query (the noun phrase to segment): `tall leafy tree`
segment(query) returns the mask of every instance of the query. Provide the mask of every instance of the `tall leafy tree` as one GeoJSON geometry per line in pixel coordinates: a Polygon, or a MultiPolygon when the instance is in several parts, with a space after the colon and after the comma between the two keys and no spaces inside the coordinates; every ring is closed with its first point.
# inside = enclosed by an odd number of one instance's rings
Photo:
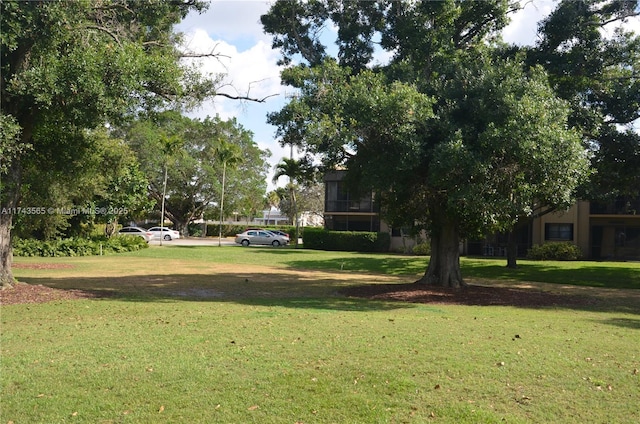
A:
{"type": "MultiPolygon", "coordinates": [[[[296,196],[296,207],[299,211],[299,217],[301,222],[305,222],[302,218],[302,214],[306,214],[310,217],[316,217],[323,218],[324,214],[324,208],[325,198],[324,185],[318,182],[310,181],[309,183],[299,186],[296,196]]],[[[279,203],[280,211],[287,216],[294,217],[294,211],[292,202],[289,193],[285,188],[281,189],[282,194],[282,198],[279,203]]]]}
{"type": "Polygon", "coordinates": [[[274,34],[274,45],[286,42],[285,58],[300,54],[308,62],[283,71],[283,81],[299,90],[300,95],[279,111],[269,117],[283,143],[299,145],[320,156],[326,166],[343,166],[348,170],[347,179],[351,186],[377,191],[387,218],[395,226],[419,224],[429,231],[432,239],[432,255],[424,276],[418,282],[455,287],[464,285],[459,266],[459,245],[461,238],[512,227],[519,216],[530,214],[536,202],[568,204],[575,187],[587,172],[587,158],[577,133],[567,127],[569,108],[549,87],[546,73],[541,68],[528,68],[521,57],[501,60],[493,41],[507,21],[508,1],[458,1],[451,0],[438,2],[380,2],[365,11],[366,19],[360,19],[361,29],[341,32],[342,25],[353,26],[341,18],[348,2],[296,2],[297,13],[276,19],[279,1],[263,19],[266,31],[274,34]],[[323,6],[338,31],[338,57],[329,59],[329,51],[316,43],[295,46],[323,25],[300,12],[323,6]],[[394,53],[389,65],[372,66],[367,50],[375,41],[374,33],[380,38],[379,45],[394,53]],[[313,47],[319,51],[308,57],[308,50],[313,47]],[[345,46],[359,46],[356,53],[345,46]]]}
{"type": "Polygon", "coordinates": [[[588,185],[584,186],[581,194],[591,200],[609,200],[618,196],[640,196],[640,133],[632,127],[640,118],[640,34],[624,29],[623,23],[629,18],[640,15],[640,3],[636,0],[615,1],[607,0],[583,0],[579,1],[560,1],[556,9],[539,25],[539,41],[536,46],[527,49],[530,63],[540,64],[546,69],[556,93],[571,104],[570,124],[581,130],[583,141],[592,152],[592,165],[595,172],[588,185]]]}
{"type": "Polygon", "coordinates": [[[259,200],[266,189],[266,159],[269,153],[261,150],[253,140],[253,135],[234,120],[224,121],[217,117],[201,120],[188,118],[175,111],[154,114],[148,118],[137,121],[124,130],[123,137],[127,139],[135,153],[148,180],[150,197],[160,205],[164,196],[165,214],[180,231],[187,232],[189,223],[201,217],[216,204],[222,207],[223,185],[224,180],[225,209],[218,212],[218,216],[226,210],[233,210],[249,190],[257,190],[259,200]]]}
{"type": "Polygon", "coordinates": [[[105,127],[85,132],[84,136],[91,141],[92,149],[81,157],[82,164],[73,165],[82,171],[68,176],[64,172],[42,173],[26,167],[22,184],[29,188],[23,193],[22,203],[29,205],[49,205],[37,215],[18,215],[13,223],[16,234],[22,237],[52,238],[60,236],[83,235],[90,231],[96,223],[106,224],[107,236],[115,233],[118,220],[123,221],[132,219],[149,210],[154,204],[148,200],[146,176],[140,170],[136,157],[124,140],[112,137],[105,127]]]}
{"type": "Polygon", "coordinates": [[[228,136],[223,136],[227,143],[232,145],[232,156],[229,160],[232,165],[227,168],[225,195],[225,208],[223,218],[227,218],[232,213],[237,212],[245,216],[255,216],[262,211],[263,205],[262,200],[267,189],[267,176],[269,168],[268,159],[272,153],[267,149],[261,149],[253,139],[253,133],[242,126],[234,119],[224,121],[223,129],[228,136]]]}
{"type": "Polygon", "coordinates": [[[129,220],[134,220],[152,209],[154,203],[148,198],[147,181],[133,152],[125,140],[111,137],[108,133],[98,132],[95,136],[99,138],[94,149],[97,153],[94,164],[96,170],[94,178],[100,185],[90,192],[94,193],[88,202],[97,213],[93,218],[94,222],[105,223],[107,237],[116,233],[118,223],[123,223],[129,220]]]}
{"type": "MultiPolygon", "coordinates": [[[[123,117],[141,110],[161,107],[189,94],[194,101],[212,93],[213,83],[201,79],[191,70],[179,64],[180,54],[176,47],[180,38],[173,33],[173,27],[192,10],[202,10],[206,4],[196,0],[173,1],[153,0],[142,2],[133,0],[83,1],[35,1],[23,2],[2,0],[0,4],[0,47],[1,149],[3,154],[0,172],[0,206],[11,212],[22,206],[44,206],[21,204],[25,188],[24,180],[27,169],[41,173],[44,181],[54,174],[69,176],[82,169],[82,156],[92,150],[92,142],[83,131],[107,122],[118,123],[123,117]]],[[[0,214],[0,285],[12,283],[10,243],[13,213],[0,214]]]]}

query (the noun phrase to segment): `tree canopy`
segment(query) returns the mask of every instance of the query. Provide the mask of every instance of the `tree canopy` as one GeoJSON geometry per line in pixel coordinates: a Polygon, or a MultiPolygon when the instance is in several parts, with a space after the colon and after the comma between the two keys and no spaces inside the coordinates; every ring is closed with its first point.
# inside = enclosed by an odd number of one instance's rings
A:
{"type": "Polygon", "coordinates": [[[298,55],[305,60],[283,71],[283,81],[299,90],[299,96],[269,118],[283,144],[295,144],[320,157],[326,167],[345,166],[351,186],[374,190],[381,200],[383,213],[392,225],[418,225],[428,230],[432,239],[432,256],[422,282],[456,287],[463,285],[458,258],[460,238],[512,227],[519,217],[531,214],[537,202],[568,206],[576,187],[587,174],[588,159],[578,133],[569,127],[569,104],[556,96],[542,67],[528,66],[524,55],[505,55],[497,33],[507,22],[508,1],[455,1],[436,2],[331,2],[327,1],[277,2],[262,20],[266,31],[274,35],[274,46],[282,46],[285,62],[298,55]],[[332,55],[319,42],[317,31],[330,21],[337,27],[339,53],[332,55]],[[373,65],[372,49],[376,42],[393,54],[388,64],[373,65]],[[357,5],[363,5],[358,20],[352,16],[357,5]]]}
{"type": "Polygon", "coordinates": [[[223,174],[225,172],[225,210],[236,210],[250,202],[247,197],[256,196],[261,203],[266,187],[267,158],[270,152],[261,150],[253,140],[253,134],[245,129],[233,119],[225,121],[217,117],[202,120],[186,118],[177,112],[163,112],[132,123],[123,133],[136,155],[147,178],[151,196],[159,206],[162,201],[165,169],[167,174],[167,186],[165,200],[166,215],[181,232],[188,231],[187,225],[192,221],[200,218],[221,203],[223,174]]]}
{"type": "MultiPolygon", "coordinates": [[[[107,0],[98,2],[78,1],[0,1],[0,74],[0,153],[0,205],[8,211],[16,210],[21,205],[35,207],[44,205],[25,205],[20,203],[27,187],[24,179],[27,173],[42,173],[42,179],[29,175],[38,182],[51,181],[53,175],[71,176],[82,165],[83,157],[93,149],[93,140],[86,132],[108,122],[115,124],[142,111],[168,107],[177,104],[193,104],[205,97],[215,95],[215,81],[200,77],[198,73],[180,62],[181,53],[177,48],[180,38],[172,29],[191,10],[203,10],[207,4],[198,0],[168,1],[107,0]]],[[[12,283],[10,242],[13,214],[3,214],[0,218],[0,285],[12,283]]]]}
{"type": "Polygon", "coordinates": [[[46,205],[46,212],[33,215],[17,215],[13,223],[15,234],[21,237],[34,237],[48,239],[61,236],[82,235],[90,232],[96,223],[107,224],[107,235],[115,233],[117,221],[126,222],[150,211],[154,203],[148,198],[147,181],[133,152],[125,140],[114,137],[105,127],[86,131],[84,135],[90,143],[91,149],[76,158],[69,158],[70,162],[67,166],[67,172],[51,170],[47,172],[32,168],[31,164],[23,168],[22,186],[26,188],[22,195],[22,203],[28,205],[46,205]]]}
{"type": "Polygon", "coordinates": [[[555,10],[540,24],[539,41],[535,46],[526,49],[529,63],[542,65],[549,74],[550,82],[558,96],[568,101],[571,106],[569,123],[580,131],[585,145],[592,153],[592,166],[594,173],[589,183],[581,188],[581,195],[591,200],[609,200],[621,195],[639,196],[640,192],[640,133],[632,127],[640,118],[640,34],[627,30],[619,24],[631,17],[640,15],[640,3],[636,1],[606,1],[598,0],[566,1],[560,2],[555,10]]]}

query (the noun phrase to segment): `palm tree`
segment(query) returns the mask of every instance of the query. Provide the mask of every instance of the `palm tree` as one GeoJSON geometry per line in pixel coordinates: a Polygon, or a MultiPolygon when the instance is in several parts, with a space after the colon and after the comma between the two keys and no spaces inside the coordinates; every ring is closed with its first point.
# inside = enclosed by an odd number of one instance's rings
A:
{"type": "Polygon", "coordinates": [[[296,187],[297,183],[303,184],[312,180],[313,176],[313,166],[307,158],[303,158],[299,160],[291,158],[284,158],[275,166],[275,173],[273,179],[274,185],[278,181],[280,177],[285,176],[289,178],[288,188],[290,192],[291,200],[294,212],[294,219],[296,228],[295,241],[296,248],[298,245],[299,223],[296,196],[296,187]]]}
{"type": "Polygon", "coordinates": [[[274,207],[278,208],[281,200],[279,195],[277,191],[273,189],[273,191],[268,192],[265,200],[269,209],[268,212],[267,221],[267,225],[270,219],[271,208],[274,207]]]}
{"type": "Polygon", "coordinates": [[[219,239],[219,246],[221,246],[222,228],[222,224],[224,217],[224,200],[226,176],[226,171],[227,165],[238,165],[242,160],[241,151],[237,146],[226,141],[221,141],[220,145],[216,149],[216,156],[221,162],[223,166],[222,185],[220,205],[219,239]]]}

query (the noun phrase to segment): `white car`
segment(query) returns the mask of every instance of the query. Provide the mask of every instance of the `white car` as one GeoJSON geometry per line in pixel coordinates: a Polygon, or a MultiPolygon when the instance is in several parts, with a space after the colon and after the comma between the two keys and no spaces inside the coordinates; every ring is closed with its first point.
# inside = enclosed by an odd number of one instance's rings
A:
{"type": "Polygon", "coordinates": [[[271,245],[275,247],[282,245],[286,245],[288,243],[288,239],[284,237],[266,230],[249,230],[236,235],[235,242],[236,243],[246,247],[252,244],[261,245],[271,245]]]}
{"type": "Polygon", "coordinates": [[[119,230],[118,234],[124,236],[137,236],[142,237],[145,241],[149,242],[153,235],[150,231],[144,229],[139,227],[125,227],[119,230]]]}
{"type": "Polygon", "coordinates": [[[180,238],[180,234],[178,231],[170,229],[166,227],[153,227],[146,230],[152,233],[152,239],[162,239],[168,241],[180,238]]]}

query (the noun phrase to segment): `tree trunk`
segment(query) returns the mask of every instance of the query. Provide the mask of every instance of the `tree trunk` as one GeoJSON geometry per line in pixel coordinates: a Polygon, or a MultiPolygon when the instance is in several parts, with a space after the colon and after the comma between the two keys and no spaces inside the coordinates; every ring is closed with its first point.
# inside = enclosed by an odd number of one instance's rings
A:
{"type": "Polygon", "coordinates": [[[105,235],[107,238],[111,238],[117,231],[118,222],[117,219],[113,218],[109,219],[105,226],[105,235]]]}
{"type": "Polygon", "coordinates": [[[517,269],[517,244],[515,234],[516,227],[508,232],[507,237],[508,237],[507,252],[507,268],[512,269],[517,269]]]}
{"type": "Polygon", "coordinates": [[[12,213],[1,213],[0,216],[0,289],[11,287],[15,281],[12,274],[12,259],[13,259],[11,246],[10,233],[12,225],[12,213]]]}
{"type": "MultiPolygon", "coordinates": [[[[12,268],[13,256],[11,242],[11,231],[13,224],[13,214],[18,206],[20,197],[21,169],[20,161],[14,158],[14,162],[10,166],[7,174],[2,176],[2,188],[4,192],[0,194],[0,289],[4,288],[11,287],[15,281],[12,272],[12,268]]],[[[24,131],[22,135],[27,134],[30,138],[30,131],[24,131]]]]}
{"type": "Polygon", "coordinates": [[[431,248],[432,252],[428,266],[424,275],[417,283],[438,286],[458,288],[466,285],[462,278],[461,274],[459,257],[459,232],[456,224],[445,219],[442,224],[439,231],[433,233],[431,239],[431,248]]]}
{"type": "Polygon", "coordinates": [[[172,223],[174,224],[174,229],[180,232],[184,237],[188,237],[189,236],[188,225],[188,220],[187,222],[183,222],[178,220],[174,221],[172,219],[172,223]]]}
{"type": "Polygon", "coordinates": [[[299,225],[298,216],[297,203],[295,191],[295,190],[292,184],[291,189],[291,193],[294,211],[295,239],[294,244],[296,249],[298,248],[299,234],[299,225]]]}
{"type": "MultiPolygon", "coordinates": [[[[0,289],[11,287],[15,281],[12,271],[13,254],[11,244],[11,231],[13,224],[13,215],[20,202],[22,167],[20,156],[12,159],[6,174],[0,174],[0,219],[0,289]]],[[[32,108],[22,114],[18,109],[17,103],[2,101],[2,113],[15,116],[22,130],[20,143],[23,147],[31,144],[34,127],[36,107],[32,108]],[[8,105],[17,106],[8,109],[8,105]]],[[[30,48],[25,47],[24,53],[18,56],[14,69],[21,68],[28,56],[27,52],[30,48]]],[[[5,87],[2,87],[2,94],[5,94],[5,87]]]]}

